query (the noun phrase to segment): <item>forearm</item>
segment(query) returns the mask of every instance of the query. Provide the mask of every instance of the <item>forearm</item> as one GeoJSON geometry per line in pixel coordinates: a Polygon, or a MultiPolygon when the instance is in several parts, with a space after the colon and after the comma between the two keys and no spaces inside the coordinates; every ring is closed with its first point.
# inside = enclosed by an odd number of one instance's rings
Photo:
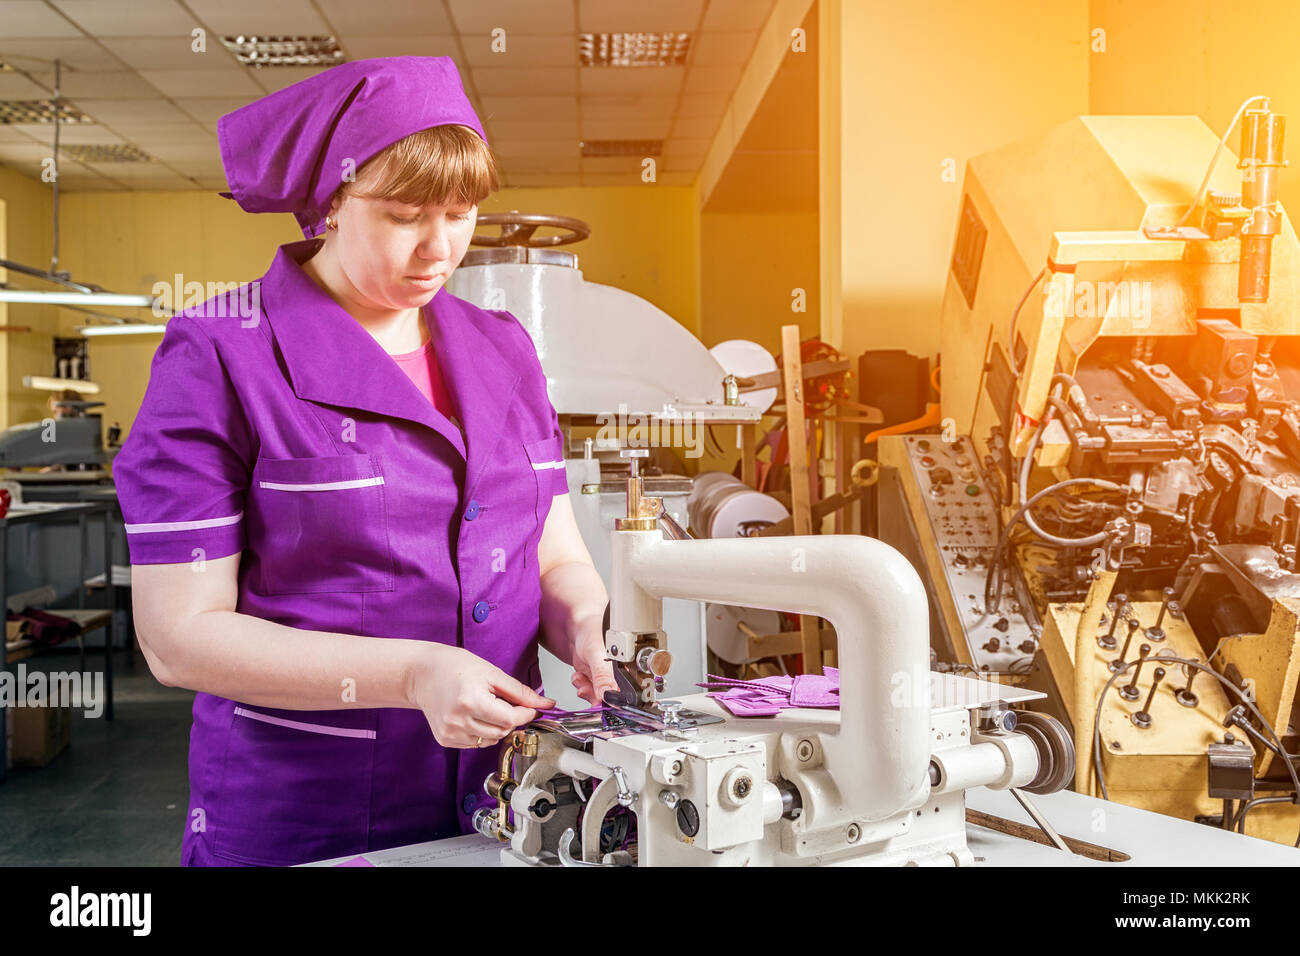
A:
{"type": "Polygon", "coordinates": [[[552,567],[541,579],[541,612],[542,646],[565,663],[572,665],[572,636],[585,626],[600,627],[608,601],[608,595],[599,573],[589,563],[573,561],[552,567]]]}
{"type": "Polygon", "coordinates": [[[298,629],[228,610],[210,610],[189,616],[173,635],[140,636],[142,647],[155,674],[166,683],[258,706],[296,710],[322,710],[387,707],[411,708],[410,687],[414,673],[432,663],[442,646],[414,640],[387,639],[298,629]]]}

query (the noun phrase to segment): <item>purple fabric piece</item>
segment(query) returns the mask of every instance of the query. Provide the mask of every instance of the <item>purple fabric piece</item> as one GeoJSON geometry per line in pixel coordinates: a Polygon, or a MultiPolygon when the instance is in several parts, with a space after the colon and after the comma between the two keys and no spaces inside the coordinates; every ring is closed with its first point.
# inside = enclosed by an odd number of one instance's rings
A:
{"type": "Polygon", "coordinates": [[[721,695],[716,699],[729,711],[736,717],[756,717],[775,716],[783,710],[783,705],[775,701],[755,700],[721,695]]]}
{"type": "Polygon", "coordinates": [[[820,675],[800,675],[794,679],[789,698],[792,706],[801,707],[819,707],[838,706],[839,700],[838,691],[828,677],[820,675]]]}
{"type": "Polygon", "coordinates": [[[231,197],[247,212],[292,212],[308,239],[321,233],[331,197],[346,178],[385,148],[415,132],[442,125],[465,125],[487,142],[483,128],[466,95],[457,69],[451,57],[406,56],[353,61],[336,66],[260,99],[220,118],[218,125],[218,139],[231,197]]]}

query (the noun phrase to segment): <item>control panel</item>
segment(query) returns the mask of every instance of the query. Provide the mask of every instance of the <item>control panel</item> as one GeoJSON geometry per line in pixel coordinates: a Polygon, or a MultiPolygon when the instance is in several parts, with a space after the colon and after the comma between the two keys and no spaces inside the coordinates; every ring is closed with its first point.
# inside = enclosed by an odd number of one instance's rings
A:
{"type": "Polygon", "coordinates": [[[998,612],[987,614],[984,602],[986,577],[996,550],[999,532],[995,501],[983,481],[973,447],[966,437],[948,443],[937,436],[907,436],[904,440],[915,483],[951,597],[951,610],[955,613],[963,634],[948,633],[960,657],[966,649],[972,667],[997,673],[1027,672],[1037,650],[1036,633],[1025,617],[1034,613],[1022,585],[1010,561],[1004,563],[998,612]],[[957,645],[964,639],[965,649],[957,645]]]}

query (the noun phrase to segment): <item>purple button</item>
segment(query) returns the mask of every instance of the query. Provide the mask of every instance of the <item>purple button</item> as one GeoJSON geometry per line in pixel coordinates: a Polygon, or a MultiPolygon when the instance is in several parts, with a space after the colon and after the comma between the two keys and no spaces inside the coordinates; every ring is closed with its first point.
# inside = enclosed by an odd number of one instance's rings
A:
{"type": "Polygon", "coordinates": [[[480,507],[476,500],[470,500],[465,510],[464,515],[465,520],[472,521],[479,515],[480,507]]]}
{"type": "Polygon", "coordinates": [[[472,613],[473,619],[477,622],[481,623],[487,619],[491,609],[489,604],[484,601],[479,601],[474,605],[472,613]]]}

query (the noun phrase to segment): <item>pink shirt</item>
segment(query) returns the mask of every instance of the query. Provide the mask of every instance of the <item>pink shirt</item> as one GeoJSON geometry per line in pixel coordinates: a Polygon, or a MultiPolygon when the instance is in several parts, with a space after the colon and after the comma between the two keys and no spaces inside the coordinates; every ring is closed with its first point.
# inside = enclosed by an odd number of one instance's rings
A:
{"type": "Polygon", "coordinates": [[[430,401],[439,412],[449,419],[456,421],[454,404],[442,377],[436,355],[433,349],[433,341],[431,337],[421,348],[411,352],[391,356],[396,363],[430,401]]]}

